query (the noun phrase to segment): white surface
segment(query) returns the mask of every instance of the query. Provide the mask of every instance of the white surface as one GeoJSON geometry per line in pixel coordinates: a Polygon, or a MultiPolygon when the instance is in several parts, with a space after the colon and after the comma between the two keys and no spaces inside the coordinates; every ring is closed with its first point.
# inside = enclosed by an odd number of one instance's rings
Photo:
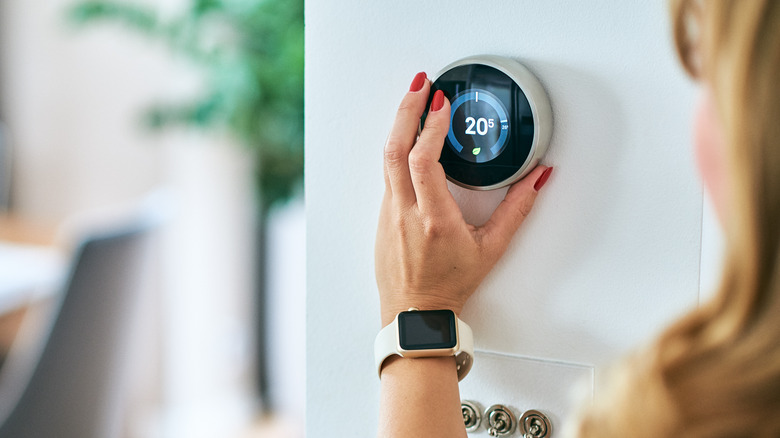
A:
{"type": "Polygon", "coordinates": [[[705,196],[703,204],[702,229],[701,266],[701,301],[713,296],[716,292],[721,280],[723,260],[725,248],[725,238],[718,219],[709,196],[705,196]]]}
{"type": "Polygon", "coordinates": [[[0,313],[11,310],[37,298],[56,292],[62,284],[67,267],[64,259],[60,253],[51,248],[31,245],[24,245],[5,242],[0,242],[0,313]]]}
{"type": "MultiPolygon", "coordinates": [[[[556,430],[560,428],[562,420],[557,414],[566,411],[574,395],[573,388],[591,393],[594,376],[594,367],[583,365],[562,363],[517,356],[484,352],[476,352],[476,361],[479,365],[475,367],[472,374],[460,384],[461,400],[480,401],[483,414],[491,405],[500,404],[509,408],[518,420],[526,410],[537,410],[547,415],[552,425],[553,437],[558,436],[556,430]]],[[[489,436],[487,432],[487,418],[483,417],[481,426],[468,436],[489,436]]],[[[523,436],[517,428],[514,436],[523,436]]]]}
{"type": "Polygon", "coordinates": [[[306,286],[305,261],[306,234],[305,229],[305,210],[303,200],[297,198],[285,205],[272,211],[268,220],[267,239],[268,258],[266,267],[268,276],[266,306],[268,338],[267,358],[270,395],[275,414],[300,427],[289,433],[295,436],[303,436],[302,413],[305,409],[306,343],[305,284],[306,286]]]}
{"type": "MultiPolygon", "coordinates": [[[[546,2],[489,1],[367,2],[355,0],[324,0],[306,3],[306,64],[307,334],[307,427],[310,437],[370,436],[376,430],[379,385],[372,367],[372,341],[380,327],[379,308],[372,261],[376,222],[383,190],[382,148],[399,102],[417,70],[433,73],[448,63],[468,55],[487,53],[516,57],[535,73],[549,93],[554,114],[554,133],[545,163],[556,167],[532,214],[497,267],[480,288],[461,317],[474,328],[476,348],[580,365],[599,365],[655,333],[665,323],[698,300],[702,196],[689,147],[691,112],[695,89],[682,72],[673,53],[665,3],[656,1],[546,2]]],[[[454,188],[467,217],[479,223],[491,212],[503,193],[473,193],[454,188]]],[[[569,413],[564,409],[551,414],[563,418],[569,413]]]]}
{"type": "Polygon", "coordinates": [[[175,197],[175,211],[170,225],[163,236],[163,266],[166,273],[162,290],[162,388],[164,399],[159,426],[163,437],[209,438],[216,436],[230,436],[251,422],[253,403],[253,329],[254,303],[252,297],[255,242],[254,236],[255,218],[251,180],[251,161],[248,153],[228,144],[214,145],[193,136],[190,144],[184,144],[170,150],[168,166],[171,188],[175,197]]]}

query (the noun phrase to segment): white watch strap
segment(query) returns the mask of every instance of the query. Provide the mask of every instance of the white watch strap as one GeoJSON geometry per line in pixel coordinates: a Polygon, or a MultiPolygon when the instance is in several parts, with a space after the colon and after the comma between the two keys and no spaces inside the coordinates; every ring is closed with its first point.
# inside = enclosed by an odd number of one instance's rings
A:
{"type": "MultiPolygon", "coordinates": [[[[393,355],[401,355],[399,351],[398,330],[397,318],[392,323],[383,328],[376,337],[374,345],[374,356],[378,374],[381,378],[381,373],[382,365],[387,358],[393,355]]],[[[455,354],[458,378],[460,382],[469,372],[473,364],[474,351],[473,336],[471,328],[464,322],[456,317],[458,328],[458,339],[459,349],[455,354]]]]}
{"type": "Polygon", "coordinates": [[[381,329],[376,338],[374,344],[374,358],[378,373],[381,379],[381,371],[383,362],[389,357],[393,355],[400,355],[398,352],[398,328],[397,317],[392,323],[381,329]]]}
{"type": "Polygon", "coordinates": [[[458,337],[460,349],[455,356],[458,376],[458,380],[461,381],[469,372],[472,367],[474,359],[474,347],[472,330],[469,326],[458,318],[458,337]]]}

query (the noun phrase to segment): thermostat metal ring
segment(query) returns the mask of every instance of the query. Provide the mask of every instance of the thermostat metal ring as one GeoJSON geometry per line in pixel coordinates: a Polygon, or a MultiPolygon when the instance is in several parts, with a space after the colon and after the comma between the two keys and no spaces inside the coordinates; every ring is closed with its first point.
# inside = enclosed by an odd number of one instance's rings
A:
{"type": "Polygon", "coordinates": [[[474,185],[457,180],[448,174],[447,178],[457,185],[474,190],[491,190],[500,188],[511,184],[525,176],[533,170],[547,150],[552,136],[552,111],[549,99],[539,80],[525,67],[514,59],[493,55],[479,55],[464,58],[449,64],[431,78],[434,83],[444,74],[457,67],[476,64],[494,68],[508,77],[517,85],[528,101],[533,121],[534,130],[530,150],[525,160],[515,173],[496,183],[484,185],[474,185]]]}

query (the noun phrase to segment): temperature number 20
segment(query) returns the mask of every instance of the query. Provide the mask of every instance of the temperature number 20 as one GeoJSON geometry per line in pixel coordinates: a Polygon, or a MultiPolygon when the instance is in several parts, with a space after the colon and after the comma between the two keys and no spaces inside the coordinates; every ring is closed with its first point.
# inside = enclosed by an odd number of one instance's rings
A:
{"type": "Polygon", "coordinates": [[[465,121],[468,126],[465,131],[465,134],[474,135],[479,135],[483,136],[487,134],[489,128],[493,128],[495,124],[494,119],[490,119],[482,118],[475,119],[474,117],[467,117],[465,121]]]}

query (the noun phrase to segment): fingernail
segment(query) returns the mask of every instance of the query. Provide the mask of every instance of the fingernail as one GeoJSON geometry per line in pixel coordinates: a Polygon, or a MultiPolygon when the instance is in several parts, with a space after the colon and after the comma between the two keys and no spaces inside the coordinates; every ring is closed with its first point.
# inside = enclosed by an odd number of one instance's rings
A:
{"type": "Polygon", "coordinates": [[[425,72],[418,72],[415,76],[410,86],[409,91],[412,92],[416,92],[421,90],[424,84],[427,77],[425,72]]]}
{"type": "Polygon", "coordinates": [[[444,103],[444,95],[442,90],[437,90],[434,94],[431,105],[431,111],[434,112],[439,110],[443,107],[444,103]]]}
{"type": "Polygon", "coordinates": [[[534,186],[534,190],[538,192],[545,184],[549,178],[553,170],[553,167],[549,167],[543,172],[535,183],[534,186]]]}

